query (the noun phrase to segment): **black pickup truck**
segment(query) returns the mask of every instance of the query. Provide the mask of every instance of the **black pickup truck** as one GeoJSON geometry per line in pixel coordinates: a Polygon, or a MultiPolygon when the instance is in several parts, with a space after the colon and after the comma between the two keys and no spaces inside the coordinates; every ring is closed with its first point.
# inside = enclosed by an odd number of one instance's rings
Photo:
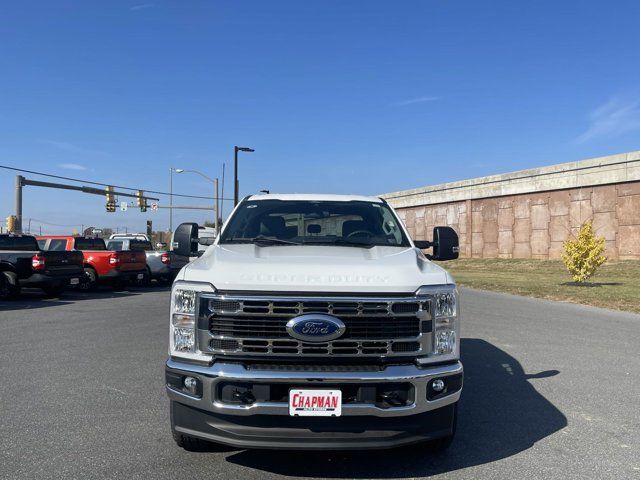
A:
{"type": "Polygon", "coordinates": [[[41,251],[35,237],[28,235],[1,234],[0,239],[0,300],[12,299],[18,296],[22,287],[42,289],[49,296],[59,296],[69,286],[77,285],[85,280],[83,265],[83,254],[79,251],[41,251]]]}

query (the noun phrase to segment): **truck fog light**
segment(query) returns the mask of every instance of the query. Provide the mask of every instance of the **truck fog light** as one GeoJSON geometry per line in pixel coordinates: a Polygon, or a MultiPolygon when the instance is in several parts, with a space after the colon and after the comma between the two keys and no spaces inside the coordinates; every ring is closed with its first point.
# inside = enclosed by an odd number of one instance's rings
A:
{"type": "Polygon", "coordinates": [[[441,392],[444,390],[445,386],[445,382],[441,379],[434,379],[432,383],[432,389],[436,392],[441,392]]]}
{"type": "Polygon", "coordinates": [[[195,395],[197,392],[197,386],[198,382],[196,378],[190,376],[186,376],[183,381],[184,386],[186,390],[190,393],[195,395]]]}

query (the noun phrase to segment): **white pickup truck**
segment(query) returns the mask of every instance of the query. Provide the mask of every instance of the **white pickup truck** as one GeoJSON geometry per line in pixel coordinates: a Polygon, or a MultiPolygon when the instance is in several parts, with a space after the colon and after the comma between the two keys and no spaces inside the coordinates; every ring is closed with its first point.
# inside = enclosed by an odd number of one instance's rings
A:
{"type": "MultiPolygon", "coordinates": [[[[457,289],[451,274],[429,260],[450,260],[458,257],[458,237],[450,227],[435,227],[433,241],[413,242],[392,208],[383,199],[363,196],[282,194],[251,195],[238,204],[213,244],[202,255],[182,269],[173,284],[171,296],[169,357],[165,371],[166,388],[170,401],[171,426],[176,444],[187,449],[201,449],[211,442],[243,448],[338,449],[386,448],[426,441],[434,449],[446,449],[454,437],[463,376],[459,345],[460,313],[457,289]],[[431,256],[420,251],[433,247],[431,256]]],[[[189,256],[197,244],[197,224],[192,232],[178,239],[176,249],[189,256]]]]}

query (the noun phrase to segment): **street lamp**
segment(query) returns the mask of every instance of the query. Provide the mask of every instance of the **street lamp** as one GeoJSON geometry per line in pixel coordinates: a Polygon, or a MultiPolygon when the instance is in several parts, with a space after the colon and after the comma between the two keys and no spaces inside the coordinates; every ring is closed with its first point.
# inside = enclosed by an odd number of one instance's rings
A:
{"type": "Polygon", "coordinates": [[[214,222],[216,233],[217,235],[219,225],[218,222],[219,215],[218,186],[218,178],[213,179],[201,172],[196,170],[186,169],[175,169],[175,173],[181,173],[185,172],[198,174],[199,175],[214,185],[215,211],[215,218],[214,222]]]}
{"type": "Polygon", "coordinates": [[[175,169],[177,168],[170,167],[170,204],[169,208],[170,218],[169,232],[173,232],[172,223],[172,215],[173,211],[172,204],[173,206],[172,199],[172,192],[173,174],[174,172],[178,173],[182,173],[184,169],[175,169]]]}
{"type": "Polygon", "coordinates": [[[241,147],[235,146],[234,149],[234,206],[238,205],[239,197],[239,192],[238,169],[238,152],[243,151],[241,152],[246,152],[250,153],[255,151],[254,149],[247,147],[241,147]]]}

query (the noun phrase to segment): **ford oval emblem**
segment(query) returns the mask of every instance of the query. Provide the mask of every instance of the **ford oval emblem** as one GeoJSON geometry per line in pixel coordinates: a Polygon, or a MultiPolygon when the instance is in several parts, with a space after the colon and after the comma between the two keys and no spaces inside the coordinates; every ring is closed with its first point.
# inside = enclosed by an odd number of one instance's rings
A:
{"type": "Polygon", "coordinates": [[[338,318],[324,314],[305,314],[291,319],[287,322],[286,327],[287,332],[292,337],[305,342],[325,342],[336,339],[344,334],[346,327],[344,323],[338,318]]]}

